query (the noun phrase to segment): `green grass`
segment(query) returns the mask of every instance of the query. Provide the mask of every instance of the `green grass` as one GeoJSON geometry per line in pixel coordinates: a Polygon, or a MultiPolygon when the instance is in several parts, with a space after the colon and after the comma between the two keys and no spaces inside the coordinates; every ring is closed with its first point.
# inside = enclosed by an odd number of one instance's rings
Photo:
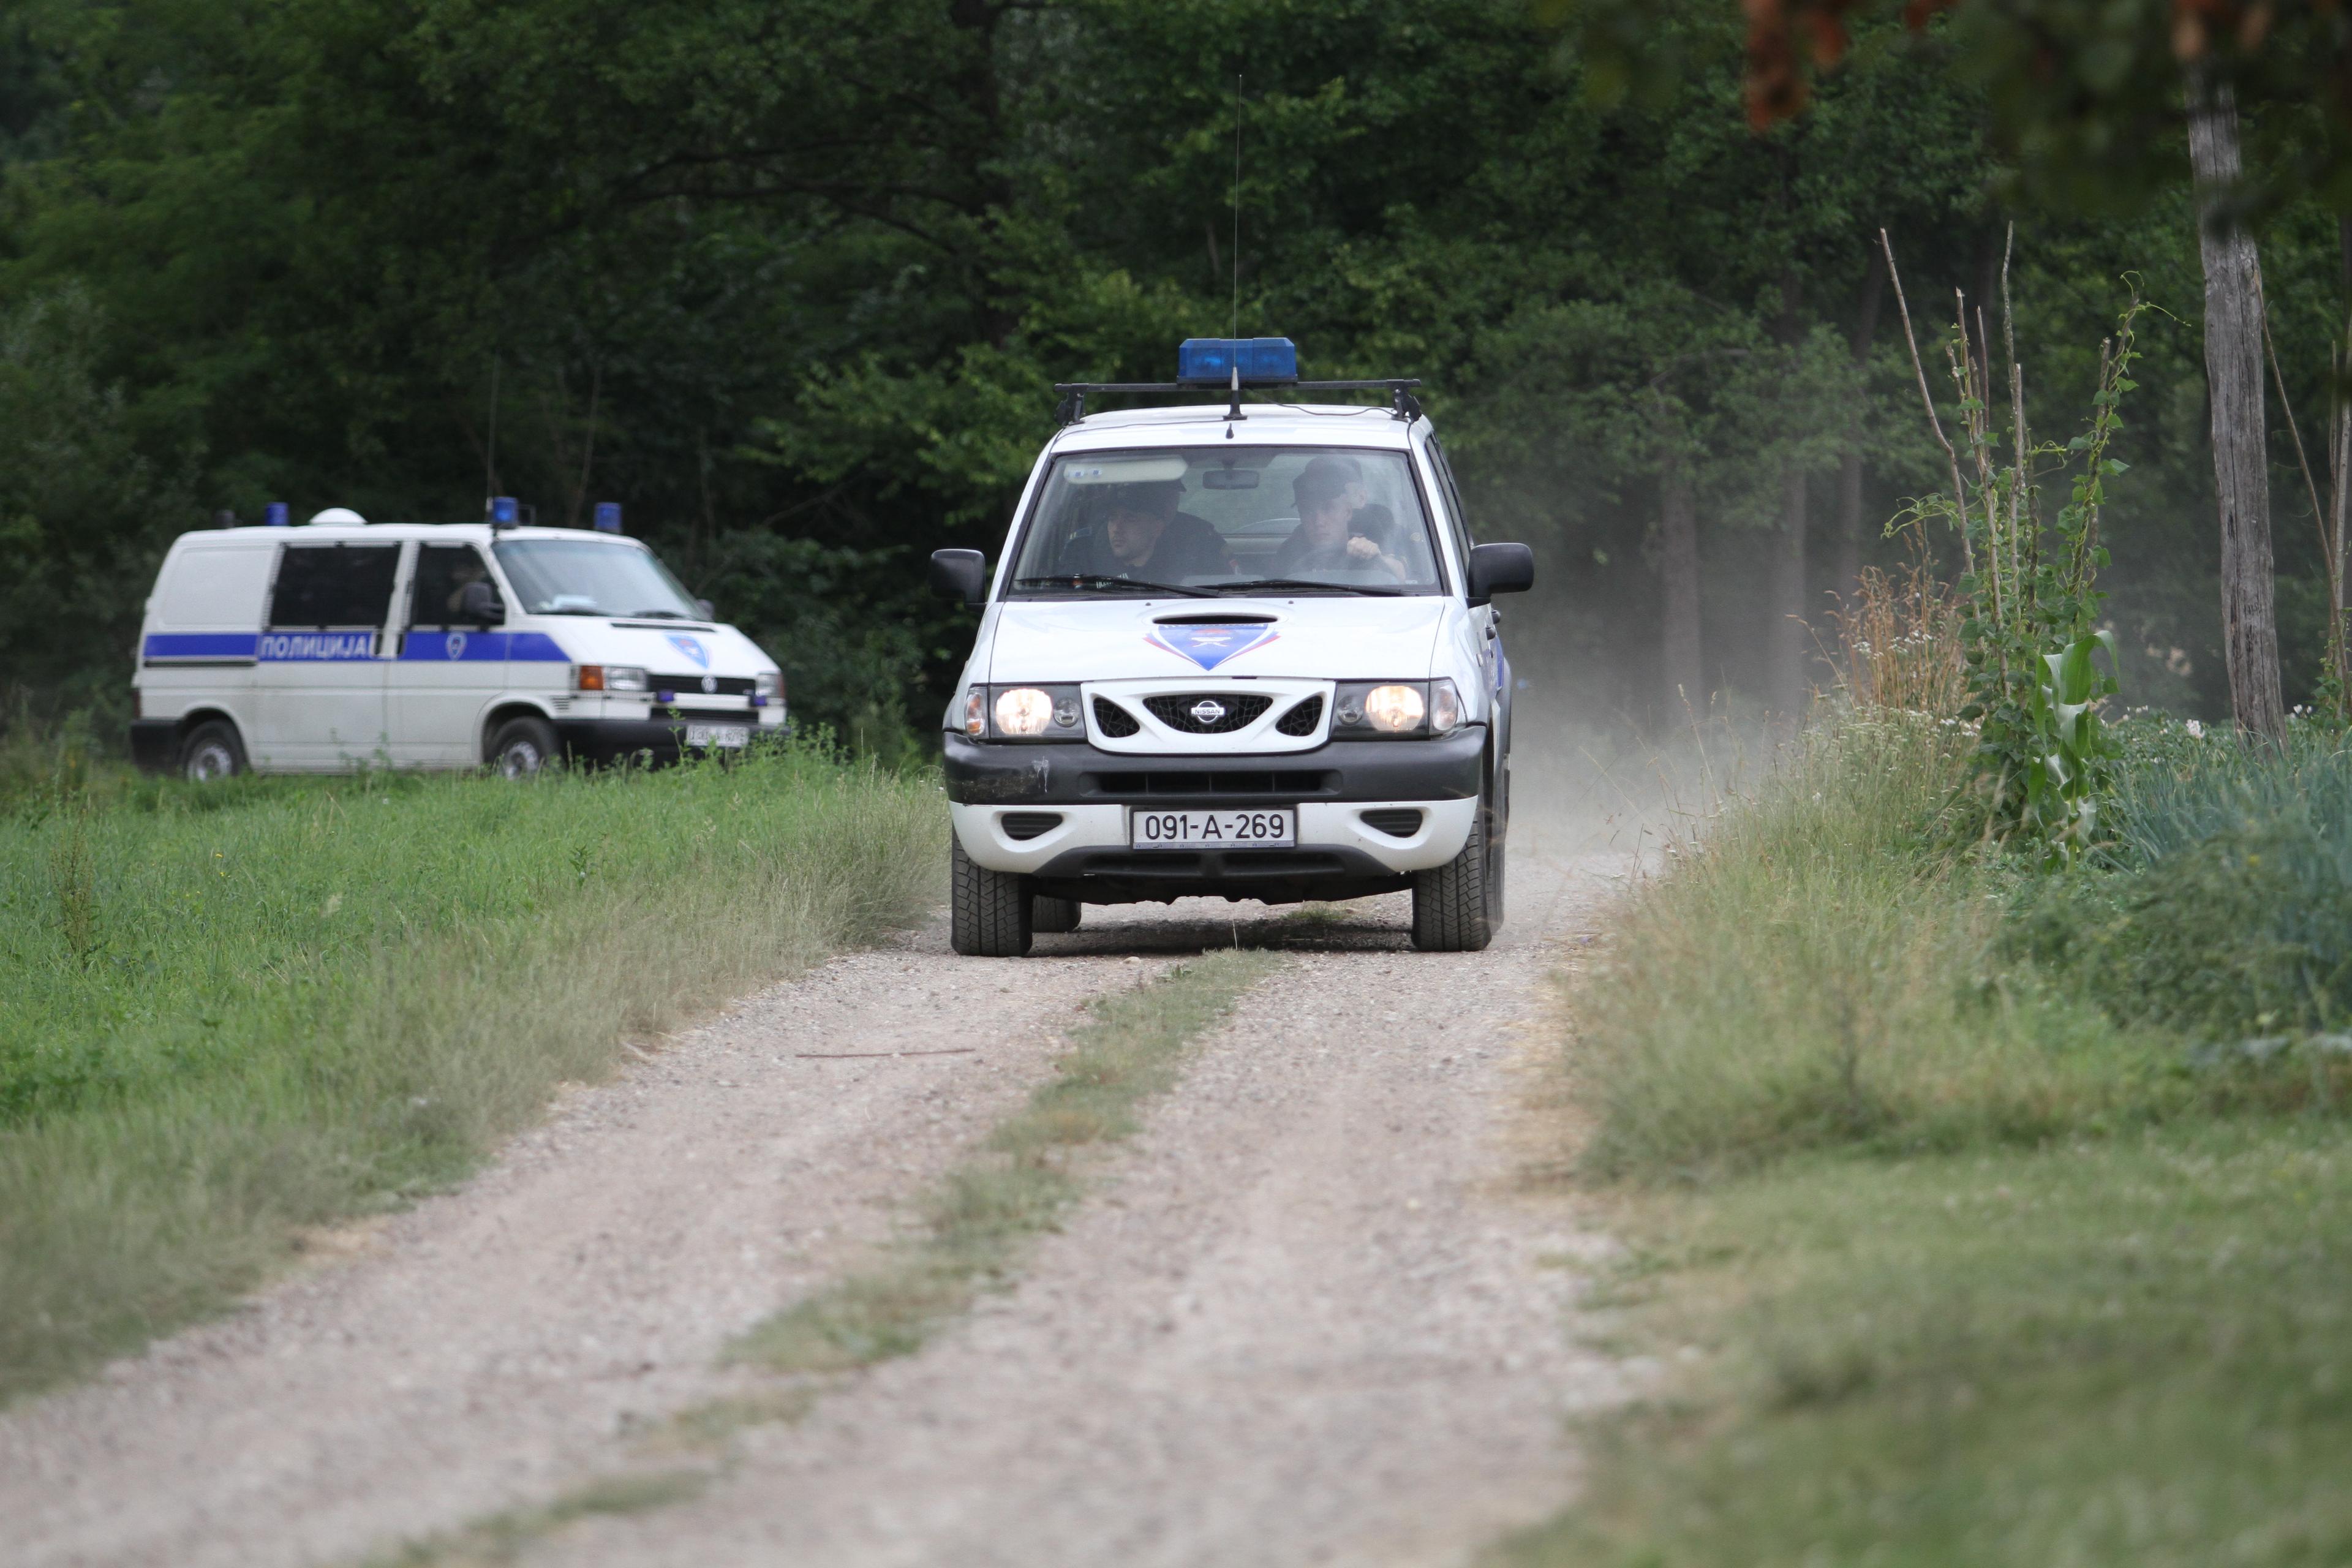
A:
{"type": "Polygon", "coordinates": [[[1812,1155],[1699,1194],[1651,1194],[1621,1215],[1639,1249],[1611,1289],[1624,1338],[1667,1363],[1670,1380],[1653,1404],[1599,1427],[1582,1502],[1496,1556],[1511,1566],[2126,1563],[2147,1568],[2339,1563],[2352,1559],[2352,1490],[2342,1484],[2352,1439],[2352,1136],[2338,1123],[2184,1125],[2077,1146],[1873,1162],[1812,1155]]]}
{"type": "Polygon", "coordinates": [[[2340,1484],[2352,1432],[2352,1141],[2345,1062],[2323,1036],[2292,1034],[2331,1018],[2326,955],[2344,910],[2329,869],[2342,847],[2343,801],[2315,799],[2307,782],[2343,768],[2336,742],[2316,736],[2267,757],[2143,742],[2126,764],[2122,850],[2110,868],[2049,879],[1948,835],[1960,759],[1932,723],[1853,723],[1820,734],[1642,899],[1577,996],[1567,1069],[1591,1128],[1578,1168],[1630,1250],[1591,1297],[1600,1338],[1657,1357],[1660,1376],[1640,1408],[1591,1425],[1583,1500],[1494,1554],[1504,1564],[2294,1564],[2352,1561],[2352,1493],[2340,1484]],[[2247,862],[2284,822],[2307,837],[2284,877],[2247,862]],[[2299,962],[2305,1013],[2280,999],[2299,962]],[[2239,1048],[2262,1029],[2276,1048],[2239,1048]]]}
{"type": "Polygon", "coordinates": [[[231,1300],[286,1257],[299,1228],[387,1205],[450,1181],[538,1109],[555,1082],[601,1075],[624,1040],[666,1029],[740,991],[906,921],[936,893],[943,819],[934,784],[796,751],[719,765],[513,783],[468,775],[245,780],[212,789],[111,778],[82,795],[22,794],[0,828],[0,1397],[38,1386],[231,1300]]]}
{"type": "Polygon", "coordinates": [[[918,1351],[937,1326],[964,1310],[980,1293],[1007,1281],[1031,1239],[1054,1226],[1083,1191],[1083,1172],[1073,1156],[1130,1133],[1138,1104],[1172,1084],[1189,1043],[1226,1013],[1244,991],[1279,964],[1274,954],[1233,949],[1190,961],[1153,984],[1097,1000],[1053,1079],[1036,1089],[1026,1105],[995,1130],[980,1153],[950,1172],[920,1205],[918,1224],[872,1267],[833,1283],[750,1331],[732,1351],[730,1359],[781,1373],[822,1373],[851,1370],[918,1351]]]}
{"type": "Polygon", "coordinates": [[[627,1516],[691,1500],[708,1489],[711,1477],[706,1470],[690,1469],[666,1472],[624,1473],[590,1482],[547,1504],[504,1511],[469,1523],[458,1530],[404,1544],[391,1552],[368,1559],[366,1568],[488,1568],[515,1563],[529,1548],[580,1521],[598,1517],[627,1516]]]}

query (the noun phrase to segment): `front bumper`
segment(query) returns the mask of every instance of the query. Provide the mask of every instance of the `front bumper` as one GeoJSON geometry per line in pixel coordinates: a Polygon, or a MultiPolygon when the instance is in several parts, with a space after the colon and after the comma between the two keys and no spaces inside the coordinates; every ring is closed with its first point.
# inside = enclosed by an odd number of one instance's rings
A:
{"type": "Polygon", "coordinates": [[[780,717],[775,722],[763,722],[761,712],[734,710],[702,711],[679,709],[672,718],[558,718],[552,721],[566,755],[581,761],[601,763],[646,756],[656,763],[674,762],[689,751],[684,741],[688,723],[750,726],[753,740],[784,734],[786,726],[780,717]]]}
{"type": "Polygon", "coordinates": [[[1475,798],[1481,792],[1486,737],[1485,725],[1471,725],[1444,737],[1431,740],[1332,741],[1311,751],[1284,753],[1159,755],[1111,752],[1083,742],[1021,744],[976,742],[953,730],[945,734],[943,763],[949,799],[967,805],[1082,805],[1105,804],[1215,808],[1326,801],[1345,803],[1419,802],[1475,798]]]}
{"type": "Polygon", "coordinates": [[[969,858],[986,868],[1028,876],[1036,892],[1100,903],[1160,900],[1203,895],[1279,902],[1357,897],[1410,887],[1413,873],[1444,865],[1461,852],[1479,811],[1486,731],[1475,726],[1434,741],[1330,742],[1311,752],[1272,755],[1137,756],[1076,743],[1023,746],[981,743],[950,732],[945,744],[947,786],[956,837],[969,858]],[[1271,805],[1297,808],[1297,848],[1216,851],[1133,850],[1129,847],[1129,819],[1135,809],[1220,809],[1271,805]],[[1422,820],[1409,835],[1391,835],[1364,820],[1368,812],[1418,807],[1422,820]]]}

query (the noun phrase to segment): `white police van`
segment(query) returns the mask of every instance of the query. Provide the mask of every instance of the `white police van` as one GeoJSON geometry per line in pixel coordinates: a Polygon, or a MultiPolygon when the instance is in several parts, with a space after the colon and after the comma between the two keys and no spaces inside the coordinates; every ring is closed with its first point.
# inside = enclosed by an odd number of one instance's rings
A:
{"type": "Polygon", "coordinates": [[[303,527],[236,527],[184,533],[170,548],[144,611],[135,677],[131,753],[142,766],[205,781],[241,772],[334,771],[377,763],[441,769],[491,764],[509,775],[529,773],[562,755],[600,762],[646,753],[665,761],[688,749],[739,747],[785,724],[784,688],[776,664],[688,594],[645,544],[590,531],[502,525],[369,524],[345,509],[330,509],[303,527]]]}
{"type": "Polygon", "coordinates": [[[1281,902],[1412,891],[1414,944],[1436,952],[1482,949],[1502,921],[1512,681],[1492,596],[1532,585],[1533,558],[1524,544],[1473,544],[1452,472],[1408,381],[1302,383],[1287,339],[1187,341],[1175,384],[1063,385],[1062,427],[1037,459],[992,580],[979,551],[939,551],[931,562],[932,585],[982,610],[975,645],[945,719],[945,773],[952,820],[952,946],[964,954],[1024,954],[1034,932],[1075,930],[1083,905],[1207,895],[1281,902]],[[1223,403],[1086,415],[1088,394],[1171,392],[1223,390],[1223,403]],[[1242,402],[1247,388],[1384,391],[1385,405],[1242,402]]]}

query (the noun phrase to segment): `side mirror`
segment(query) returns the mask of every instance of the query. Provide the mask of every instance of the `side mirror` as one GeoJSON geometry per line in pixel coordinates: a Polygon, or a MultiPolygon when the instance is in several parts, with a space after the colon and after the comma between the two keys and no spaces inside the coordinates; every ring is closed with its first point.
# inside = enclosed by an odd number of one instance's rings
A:
{"type": "Polygon", "coordinates": [[[965,549],[945,549],[932,552],[928,578],[932,591],[940,597],[957,600],[971,607],[984,604],[987,584],[984,556],[979,551],[965,549]]]}
{"type": "Polygon", "coordinates": [[[460,612],[463,617],[483,626],[492,626],[503,624],[505,617],[504,609],[496,589],[488,582],[477,581],[465,585],[460,595],[460,612]]]}
{"type": "Polygon", "coordinates": [[[714,620],[714,607],[711,600],[705,598],[697,598],[694,602],[699,616],[705,620],[714,620]]]}
{"type": "Polygon", "coordinates": [[[1473,546],[1468,560],[1468,603],[1474,605],[1486,604],[1495,595],[1528,591],[1534,582],[1534,562],[1529,547],[1517,543],[1494,543],[1473,546]]]}

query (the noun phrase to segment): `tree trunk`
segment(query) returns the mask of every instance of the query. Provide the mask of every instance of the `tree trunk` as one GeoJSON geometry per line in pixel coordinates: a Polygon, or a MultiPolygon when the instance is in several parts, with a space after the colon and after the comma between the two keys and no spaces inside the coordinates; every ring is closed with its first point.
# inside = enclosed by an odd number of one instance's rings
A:
{"type": "Polygon", "coordinates": [[[2268,507],[2263,354],[2263,297],[2259,258],[2253,238],[2221,206],[2242,174],[2237,115],[2230,90],[2192,80],[2189,143],[2199,194],[2200,240],[2205,283],[2205,344],[2221,531],[2221,584],[2227,664],[2234,718],[2241,731],[2273,739],[2283,734],[2284,721],[2274,609],[2273,564],[2268,507]]]}
{"type": "Polygon", "coordinates": [[[1698,548],[1695,495],[1681,459],[1670,454],[1661,468],[1661,572],[1663,582],[1663,637],[1664,696],[1669,718],[1686,709],[1695,711],[1704,707],[1706,700],[1702,658],[1698,548]]]}
{"type": "Polygon", "coordinates": [[[1808,475],[1793,464],[1784,471],[1782,531],[1776,542],[1772,599],[1773,617],[1768,641],[1771,653],[1772,706],[1790,717],[1802,717],[1809,691],[1810,626],[1807,618],[1807,526],[1809,505],[1808,475]]]}

